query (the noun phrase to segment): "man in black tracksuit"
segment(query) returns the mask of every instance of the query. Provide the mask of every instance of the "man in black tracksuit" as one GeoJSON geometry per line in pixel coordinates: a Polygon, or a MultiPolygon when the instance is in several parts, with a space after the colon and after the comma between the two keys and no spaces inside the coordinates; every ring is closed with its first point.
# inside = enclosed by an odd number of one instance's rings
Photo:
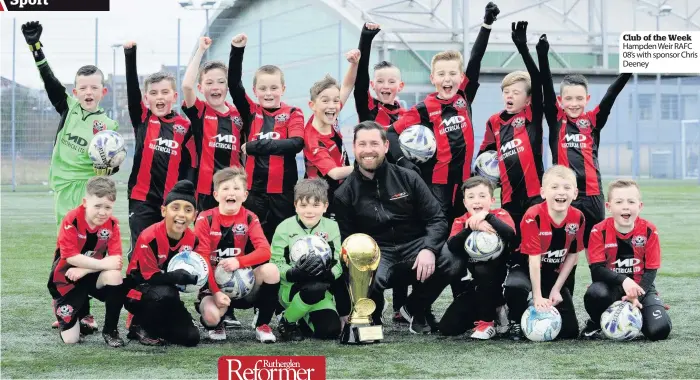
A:
{"type": "Polygon", "coordinates": [[[364,233],[370,235],[377,243],[381,251],[381,259],[370,290],[370,297],[378,304],[372,319],[379,324],[384,301],[383,291],[394,287],[412,285],[414,289],[400,313],[411,323],[410,331],[414,333],[430,333],[430,327],[426,321],[426,313],[445,287],[462,272],[466,264],[464,260],[453,255],[447,250],[441,250],[447,236],[447,221],[437,201],[419,175],[412,171],[389,163],[385,160],[388,144],[385,129],[373,121],[365,121],[355,126],[353,148],[355,155],[355,169],[335,192],[336,217],[343,240],[353,233],[364,233]]]}

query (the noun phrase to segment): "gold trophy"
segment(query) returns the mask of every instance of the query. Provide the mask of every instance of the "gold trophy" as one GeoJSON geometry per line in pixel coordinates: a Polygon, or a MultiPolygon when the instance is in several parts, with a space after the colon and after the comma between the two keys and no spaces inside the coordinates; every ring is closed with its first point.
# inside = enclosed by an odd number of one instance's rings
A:
{"type": "Polygon", "coordinates": [[[345,344],[354,344],[375,343],[383,339],[382,326],[373,326],[370,318],[376,307],[375,302],[367,297],[374,273],[380,263],[380,250],[373,238],[366,234],[358,233],[350,236],[343,241],[341,257],[348,269],[349,275],[349,286],[352,309],[351,315],[341,334],[340,343],[345,344]]]}

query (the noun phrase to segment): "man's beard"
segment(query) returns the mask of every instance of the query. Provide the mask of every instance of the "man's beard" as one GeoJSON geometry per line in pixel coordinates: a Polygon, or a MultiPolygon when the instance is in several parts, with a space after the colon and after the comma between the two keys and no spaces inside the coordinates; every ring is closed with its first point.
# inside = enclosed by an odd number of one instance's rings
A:
{"type": "Polygon", "coordinates": [[[385,158],[381,156],[377,156],[376,161],[376,165],[370,168],[365,166],[362,159],[359,160],[359,164],[360,168],[370,173],[371,173],[375,172],[378,167],[382,164],[385,158]]]}

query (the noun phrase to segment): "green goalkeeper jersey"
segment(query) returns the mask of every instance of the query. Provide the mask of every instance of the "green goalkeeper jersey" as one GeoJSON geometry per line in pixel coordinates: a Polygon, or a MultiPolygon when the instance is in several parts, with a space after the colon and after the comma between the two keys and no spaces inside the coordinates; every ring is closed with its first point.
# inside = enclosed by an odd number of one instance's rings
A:
{"type": "Polygon", "coordinates": [[[339,278],[342,273],[342,267],[339,260],[339,252],[341,248],[341,241],[338,223],[328,218],[322,217],[318,224],[312,228],[308,228],[299,220],[298,215],[288,218],[278,225],[272,240],[271,248],[272,252],[272,262],[277,265],[281,276],[282,284],[289,283],[286,277],[287,272],[291,267],[291,262],[289,256],[291,246],[299,239],[307,235],[315,235],[320,237],[328,242],[335,260],[335,265],[331,268],[334,278],[339,278]]]}
{"type": "Polygon", "coordinates": [[[93,164],[88,154],[88,146],[93,137],[97,132],[105,130],[118,130],[118,123],[107,116],[102,108],[89,112],[83,109],[77,99],[67,94],[66,89],[53,74],[48,64],[44,61],[38,67],[51,103],[61,116],[61,120],[59,124],[53,149],[49,174],[50,185],[53,190],[58,190],[73,181],[85,181],[94,176],[93,164]]]}

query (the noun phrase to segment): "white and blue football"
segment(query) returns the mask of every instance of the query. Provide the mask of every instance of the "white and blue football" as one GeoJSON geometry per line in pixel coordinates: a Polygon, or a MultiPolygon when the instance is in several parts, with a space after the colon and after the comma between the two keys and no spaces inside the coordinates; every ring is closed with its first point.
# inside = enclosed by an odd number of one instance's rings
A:
{"type": "Polygon", "coordinates": [[[413,125],[402,132],[399,137],[400,148],[406,158],[416,163],[424,163],[431,159],[435,154],[437,147],[435,137],[431,129],[421,125],[413,125]]]}

